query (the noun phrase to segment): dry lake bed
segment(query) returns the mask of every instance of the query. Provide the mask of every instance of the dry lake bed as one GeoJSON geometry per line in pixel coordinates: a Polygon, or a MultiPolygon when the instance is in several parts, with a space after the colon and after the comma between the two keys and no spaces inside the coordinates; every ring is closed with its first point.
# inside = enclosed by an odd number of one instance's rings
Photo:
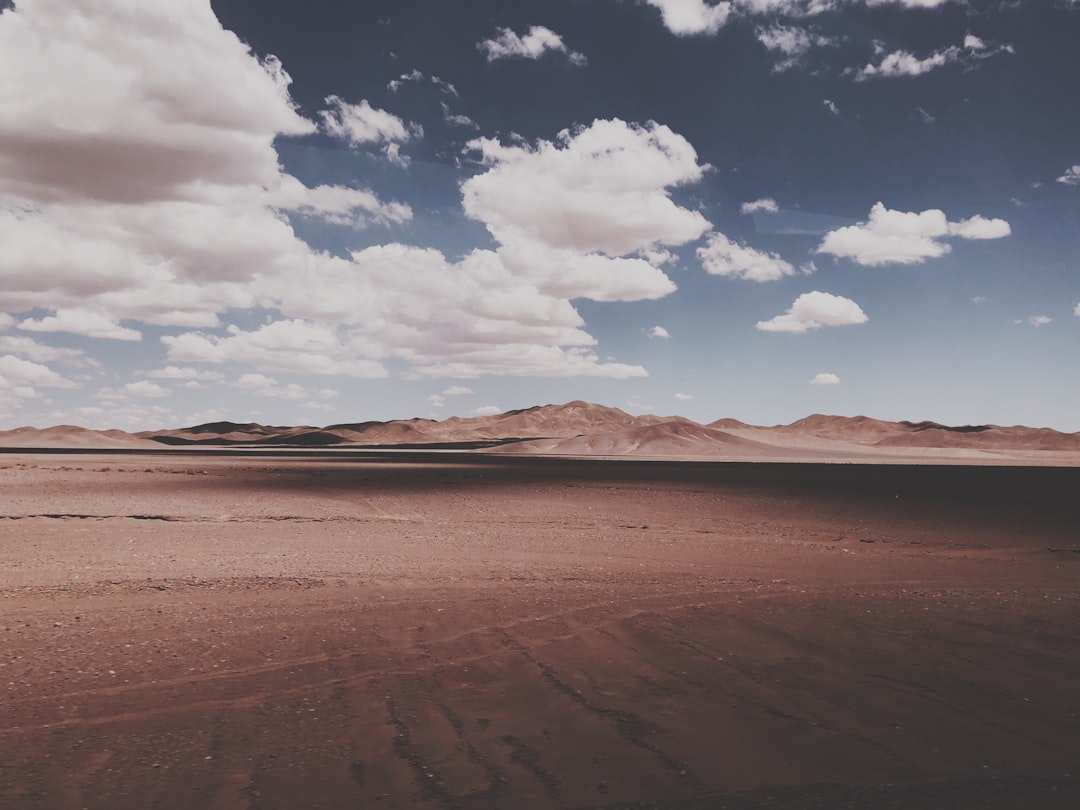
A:
{"type": "Polygon", "coordinates": [[[172,453],[137,454],[6,453],[0,465],[0,808],[838,808],[1075,808],[1080,795],[1080,468],[611,461],[445,455],[172,453]]]}

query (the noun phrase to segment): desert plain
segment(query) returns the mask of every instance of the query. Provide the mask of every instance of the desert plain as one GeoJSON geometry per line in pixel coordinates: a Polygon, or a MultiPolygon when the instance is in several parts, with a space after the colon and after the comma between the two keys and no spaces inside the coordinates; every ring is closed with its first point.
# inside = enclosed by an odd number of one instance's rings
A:
{"type": "Polygon", "coordinates": [[[117,451],[7,448],[0,463],[0,808],[665,808],[1075,808],[1080,804],[1080,468],[1057,455],[1050,465],[946,459],[727,460],[492,453],[208,448],[152,449],[141,445],[117,451]]]}

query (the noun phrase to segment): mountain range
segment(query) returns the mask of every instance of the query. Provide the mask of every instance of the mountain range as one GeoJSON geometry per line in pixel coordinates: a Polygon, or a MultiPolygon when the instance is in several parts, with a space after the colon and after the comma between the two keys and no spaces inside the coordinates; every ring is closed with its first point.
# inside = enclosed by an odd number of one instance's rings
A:
{"type": "Polygon", "coordinates": [[[95,431],[75,426],[58,426],[42,429],[26,427],[0,432],[0,446],[9,448],[132,449],[259,447],[266,448],[374,448],[466,450],[491,453],[762,459],[819,459],[889,455],[918,456],[939,451],[959,457],[1052,451],[1067,453],[1080,451],[1080,433],[1063,433],[1046,428],[986,425],[948,426],[933,422],[891,422],[862,416],[850,417],[815,414],[786,425],[753,426],[728,417],[703,425],[680,416],[632,415],[617,408],[577,401],[559,405],[544,405],[487,416],[357,422],[322,426],[277,426],[223,421],[182,428],[128,433],[119,430],[95,431]]]}

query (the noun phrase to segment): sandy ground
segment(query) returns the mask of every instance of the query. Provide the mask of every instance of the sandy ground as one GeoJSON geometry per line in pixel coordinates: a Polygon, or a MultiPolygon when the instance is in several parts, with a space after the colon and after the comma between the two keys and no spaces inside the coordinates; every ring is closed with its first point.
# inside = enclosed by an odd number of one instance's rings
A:
{"type": "Polygon", "coordinates": [[[0,808],[551,808],[1075,808],[1080,803],[1080,469],[683,464],[482,459],[419,464],[276,458],[7,454],[0,464],[0,808]]]}

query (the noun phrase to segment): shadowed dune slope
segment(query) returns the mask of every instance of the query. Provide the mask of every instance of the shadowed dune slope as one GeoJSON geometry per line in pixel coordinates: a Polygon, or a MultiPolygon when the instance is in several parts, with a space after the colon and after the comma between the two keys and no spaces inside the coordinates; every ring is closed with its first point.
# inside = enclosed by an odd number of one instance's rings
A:
{"type": "Polygon", "coordinates": [[[581,455],[693,456],[709,457],[720,456],[766,457],[780,455],[783,450],[695,423],[680,421],[668,421],[654,424],[584,435],[563,439],[528,441],[495,448],[490,452],[501,453],[531,453],[581,455]]]}

